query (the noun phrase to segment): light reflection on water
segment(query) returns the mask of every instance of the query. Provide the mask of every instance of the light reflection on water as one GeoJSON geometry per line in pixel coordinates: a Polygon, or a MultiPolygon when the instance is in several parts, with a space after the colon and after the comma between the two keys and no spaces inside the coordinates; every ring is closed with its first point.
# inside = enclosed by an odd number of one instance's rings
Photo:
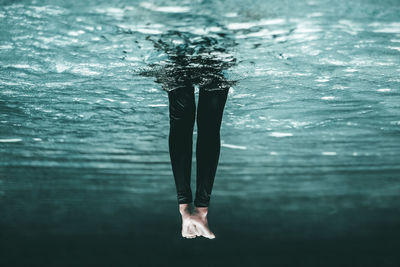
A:
{"type": "MultiPolygon", "coordinates": [[[[169,160],[167,141],[169,124],[167,95],[155,80],[160,66],[171,64],[166,54],[173,53],[182,45],[201,52],[190,37],[208,38],[219,33],[221,38],[208,46],[205,52],[218,58],[225,80],[239,81],[230,88],[221,131],[221,156],[213,192],[213,201],[225,204],[236,198],[242,201],[268,199],[270,204],[258,204],[253,209],[278,206],[283,209],[306,209],[320,211],[370,205],[381,208],[398,208],[400,161],[400,99],[399,95],[400,27],[399,6],[396,1],[340,1],[336,6],[324,1],[297,1],[286,6],[284,1],[190,1],[178,2],[170,0],[162,3],[139,1],[88,1],[73,4],[61,1],[3,1],[0,10],[0,177],[2,210],[12,213],[15,198],[29,191],[27,198],[32,201],[55,201],[55,206],[77,199],[91,201],[92,191],[103,192],[118,205],[146,205],[146,199],[167,200],[175,204],[175,191],[169,160]],[[190,40],[170,40],[169,50],[157,50],[153,43],[168,37],[167,32],[185,33],[190,40]],[[295,197],[315,198],[321,204],[305,203],[295,197]],[[225,67],[226,58],[232,56],[236,63],[225,67]],[[339,196],[348,197],[347,201],[334,201],[339,196]]],[[[200,60],[196,66],[201,70],[205,63],[200,60]]]]}

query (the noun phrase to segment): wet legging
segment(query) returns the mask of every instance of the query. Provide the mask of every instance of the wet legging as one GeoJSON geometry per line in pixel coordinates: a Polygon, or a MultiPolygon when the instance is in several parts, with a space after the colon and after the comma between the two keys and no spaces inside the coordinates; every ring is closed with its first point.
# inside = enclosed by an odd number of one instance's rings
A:
{"type": "MultiPolygon", "coordinates": [[[[195,207],[208,207],[209,203],[220,154],[220,130],[224,107],[227,99],[228,90],[220,90],[208,91],[200,89],[199,94],[197,113],[196,173],[196,193],[194,203],[195,207]]],[[[178,204],[188,203],[192,203],[192,193],[190,185],[191,179],[193,132],[196,109],[194,87],[186,87],[177,89],[168,92],[169,104],[170,131],[169,134],[169,149],[171,162],[177,193],[178,204]]]]}

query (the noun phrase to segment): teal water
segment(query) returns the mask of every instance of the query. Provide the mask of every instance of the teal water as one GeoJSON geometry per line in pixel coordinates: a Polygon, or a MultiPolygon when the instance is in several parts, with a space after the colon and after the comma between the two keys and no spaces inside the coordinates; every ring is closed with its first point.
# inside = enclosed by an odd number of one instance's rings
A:
{"type": "MultiPolygon", "coordinates": [[[[0,1],[0,264],[6,266],[102,266],[185,265],[189,260],[194,267],[205,263],[192,261],[207,256],[207,265],[286,266],[398,266],[400,238],[400,1],[326,1],[322,0],[296,1],[215,1],[125,1],[119,0],[61,1],[0,1]],[[180,223],[168,150],[168,96],[161,88],[171,76],[179,77],[188,68],[179,63],[181,58],[191,59],[192,73],[205,72],[232,81],[221,129],[221,154],[210,206],[209,222],[218,239],[212,240],[184,240],[179,236],[180,223]]],[[[193,189],[196,173],[192,172],[193,189]]]]}

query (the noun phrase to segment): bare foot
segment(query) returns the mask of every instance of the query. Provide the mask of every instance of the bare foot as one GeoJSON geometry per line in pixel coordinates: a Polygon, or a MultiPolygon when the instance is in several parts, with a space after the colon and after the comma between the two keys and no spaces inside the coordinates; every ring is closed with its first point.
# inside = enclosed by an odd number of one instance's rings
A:
{"type": "Polygon", "coordinates": [[[196,207],[193,213],[190,217],[191,221],[193,224],[198,235],[203,236],[210,239],[214,239],[215,237],[214,233],[209,229],[208,223],[207,219],[208,207],[196,207]]]}
{"type": "Polygon", "coordinates": [[[190,208],[189,204],[180,204],[179,207],[180,212],[182,216],[182,229],[181,233],[183,237],[188,238],[194,238],[198,235],[196,235],[196,230],[193,224],[191,219],[190,208]]]}

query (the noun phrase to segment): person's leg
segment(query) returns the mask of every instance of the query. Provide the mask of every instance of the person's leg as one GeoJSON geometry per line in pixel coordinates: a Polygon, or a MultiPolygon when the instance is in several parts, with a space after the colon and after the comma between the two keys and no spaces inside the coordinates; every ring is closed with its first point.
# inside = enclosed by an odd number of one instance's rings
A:
{"type": "MultiPolygon", "coordinates": [[[[192,86],[188,86],[177,89],[168,92],[169,104],[170,132],[169,130],[169,149],[171,162],[177,193],[178,204],[188,204],[192,202],[192,193],[190,185],[191,177],[192,153],[193,139],[193,129],[194,125],[196,108],[195,103],[194,89],[192,86]]],[[[188,205],[180,205],[180,210],[185,206],[185,212],[188,205]]]]}
{"type": "Polygon", "coordinates": [[[220,129],[224,108],[227,98],[228,90],[222,90],[208,91],[200,89],[197,113],[197,127],[198,133],[196,147],[196,152],[197,168],[196,195],[194,203],[195,207],[193,214],[190,217],[194,227],[196,235],[200,235],[210,239],[215,239],[214,233],[209,229],[207,216],[209,203],[219,158],[220,148],[220,129]]]}
{"type": "Polygon", "coordinates": [[[209,205],[212,189],[217,168],[220,152],[220,130],[224,109],[228,94],[228,89],[223,90],[213,90],[215,91],[200,90],[199,95],[197,114],[197,128],[196,161],[197,169],[196,194],[194,204],[197,207],[208,207],[209,205]]]}
{"type": "Polygon", "coordinates": [[[191,179],[192,152],[193,140],[193,131],[195,119],[195,113],[196,109],[195,104],[194,87],[190,86],[180,88],[168,91],[169,105],[170,130],[169,135],[169,149],[172,168],[176,187],[178,204],[179,204],[179,211],[182,217],[182,229],[181,233],[183,237],[190,238],[196,237],[196,231],[191,220],[190,204],[192,201],[192,193],[190,185],[191,179]]]}

